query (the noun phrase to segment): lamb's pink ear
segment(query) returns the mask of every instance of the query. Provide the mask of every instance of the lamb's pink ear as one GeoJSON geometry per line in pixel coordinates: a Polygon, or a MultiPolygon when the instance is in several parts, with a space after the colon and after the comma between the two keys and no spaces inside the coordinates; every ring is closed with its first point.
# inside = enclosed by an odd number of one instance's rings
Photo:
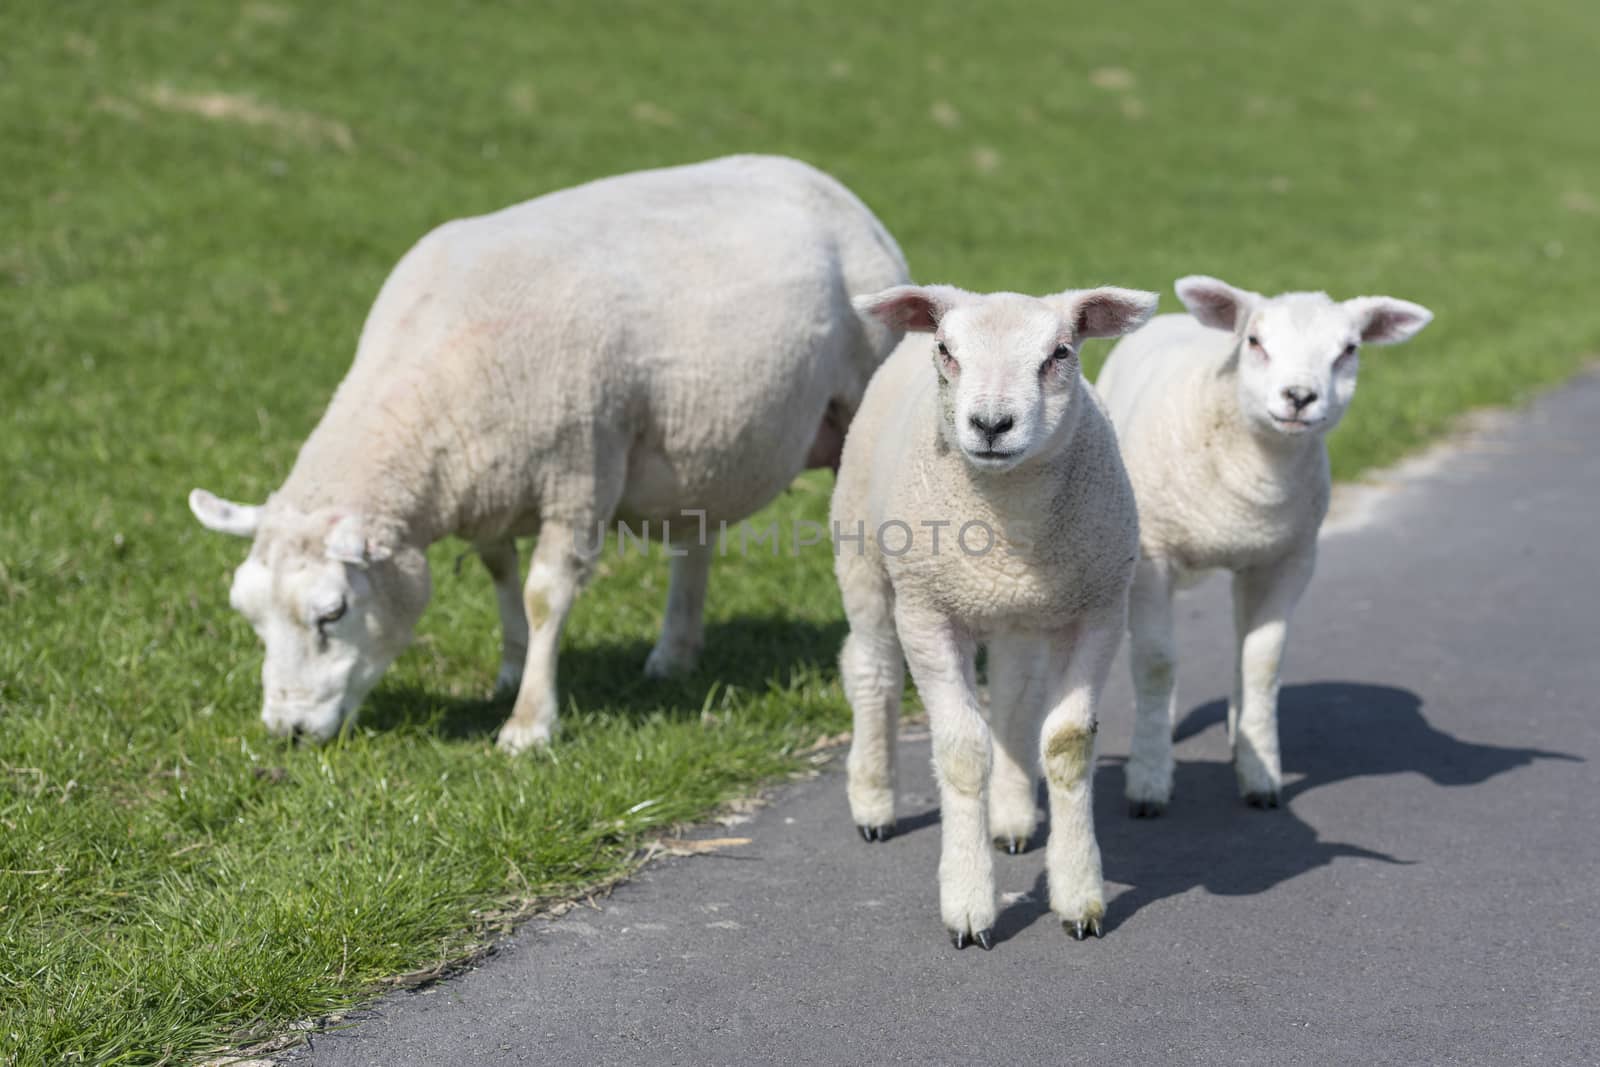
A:
{"type": "Polygon", "coordinates": [[[188,503],[191,510],[201,524],[214,531],[241,537],[253,537],[259,527],[261,511],[259,506],[243,505],[224,500],[205,490],[196,488],[189,494],[188,503]]]}
{"type": "Polygon", "coordinates": [[[375,544],[366,531],[366,525],[359,515],[346,515],[334,521],[325,538],[325,554],[329,559],[362,567],[388,558],[392,554],[387,547],[375,544]]]}
{"type": "Polygon", "coordinates": [[[1072,329],[1074,339],[1119,337],[1139,328],[1154,314],[1159,302],[1158,293],[1107,286],[1091,289],[1064,292],[1056,299],[1072,329]]]}
{"type": "Polygon", "coordinates": [[[903,285],[889,288],[873,294],[854,297],[852,303],[859,314],[871,316],[894,330],[918,332],[931,332],[937,329],[939,322],[950,309],[971,296],[967,292],[954,287],[941,285],[920,286],[903,285]]]}
{"type": "Polygon", "coordinates": [[[1175,292],[1188,310],[1203,325],[1232,332],[1236,331],[1261,299],[1260,294],[1234,287],[1216,278],[1198,275],[1181,278],[1174,285],[1175,292]]]}
{"type": "Polygon", "coordinates": [[[1344,301],[1344,307],[1349,310],[1360,331],[1362,343],[1378,345],[1396,344],[1408,340],[1422,330],[1433,319],[1433,313],[1425,307],[1411,302],[1383,296],[1368,296],[1344,301]]]}

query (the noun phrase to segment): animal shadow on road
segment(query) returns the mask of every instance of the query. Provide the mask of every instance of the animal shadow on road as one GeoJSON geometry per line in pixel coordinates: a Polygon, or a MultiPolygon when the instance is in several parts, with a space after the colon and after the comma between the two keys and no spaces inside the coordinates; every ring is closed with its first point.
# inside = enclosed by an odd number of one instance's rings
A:
{"type": "MultiPolygon", "coordinates": [[[[698,717],[731,689],[760,693],[774,685],[782,687],[798,672],[815,672],[830,680],[837,672],[836,660],[847,630],[844,620],[822,624],[773,616],[739,618],[706,624],[703,656],[693,671],[680,677],[661,680],[646,678],[642,671],[652,645],[640,640],[563,647],[558,661],[558,681],[563,714],[574,704],[581,709],[598,709],[640,720],[660,713],[672,718],[698,717]]],[[[485,653],[484,698],[458,698],[406,686],[384,686],[373,696],[371,713],[362,720],[382,729],[418,724],[445,738],[468,739],[492,735],[509,715],[515,694],[486,695],[492,680],[492,648],[485,653]]]]}
{"type": "MultiPolygon", "coordinates": [[[[1292,801],[1308,791],[1365,777],[1417,773],[1444,787],[1472,786],[1543,759],[1582,761],[1578,756],[1530,748],[1503,747],[1460,740],[1430,723],[1423,715],[1421,697],[1402,688],[1355,683],[1324,682],[1284,687],[1280,695],[1280,734],[1286,777],[1304,775],[1284,789],[1281,809],[1264,812],[1245,807],[1239,799],[1231,764],[1221,761],[1178,761],[1173,804],[1159,819],[1129,819],[1123,797],[1122,759],[1103,762],[1096,771],[1096,824],[1107,879],[1132,886],[1108,904],[1107,927],[1115,928],[1149,904],[1198,888],[1220,896],[1256,895],[1307,872],[1346,857],[1392,863],[1409,862],[1353,843],[1328,840],[1295,813],[1292,801]]],[[[1042,874],[1031,892],[1001,916],[997,934],[1007,938],[1047,914],[1048,891],[1042,874]]],[[[1174,736],[1181,742],[1213,728],[1223,728],[1227,702],[1220,700],[1198,706],[1182,719],[1174,736]]]]}

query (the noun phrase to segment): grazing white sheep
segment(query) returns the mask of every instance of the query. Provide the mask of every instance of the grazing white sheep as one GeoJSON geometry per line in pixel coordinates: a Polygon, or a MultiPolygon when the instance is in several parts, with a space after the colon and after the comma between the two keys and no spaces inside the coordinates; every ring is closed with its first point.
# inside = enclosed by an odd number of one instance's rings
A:
{"type": "Polygon", "coordinates": [[[1104,908],[1100,855],[1092,824],[1091,793],[1097,701],[1126,624],[1126,594],[1138,546],[1136,507],[1110,424],[1079,370],[1078,345],[1084,338],[1118,336],[1148,319],[1158,299],[1151,293],[1104,287],[1039,298],[1007,293],[980,295],[944,286],[902,286],[857,299],[857,306],[892,329],[935,335],[907,337],[874,378],[848,436],[832,505],[837,573],[850,628],[840,659],[842,681],[855,716],[847,789],[854,819],[867,841],[886,840],[894,827],[893,744],[906,663],[929,714],[944,828],[939,876],[942,917],[958,949],[973,941],[988,949],[997,912],[990,841],[1017,852],[1035,831],[1034,769],[1042,760],[1052,814],[1047,859],[1051,907],[1076,938],[1100,934],[1104,908]],[[978,644],[988,647],[988,722],[974,680],[978,644]]]}
{"type": "Polygon", "coordinates": [[[274,733],[325,739],[336,733],[408,641],[430,594],[426,546],[450,534],[474,543],[495,583],[504,635],[501,687],[521,687],[498,744],[512,752],[549,740],[557,717],[556,656],[561,629],[613,515],[676,541],[665,625],[645,669],[655,675],[686,668],[698,653],[710,550],[704,529],[749,515],[775,497],[806,464],[835,466],[844,433],[868,381],[899,336],[855,315],[849,295],[906,280],[898,246],[869,210],[837,181],[794,159],[746,156],[609,178],[437,228],[406,254],[384,285],[364,328],[353,365],[280,489],[260,508],[230,504],[198,489],[189,498],[194,514],[210,529],[255,539],[250,555],[235,574],[231,599],[265,642],[263,719],[274,733]],[[525,585],[519,589],[517,535],[539,535],[525,585]]]}
{"type": "Polygon", "coordinates": [[[1175,652],[1172,601],[1176,587],[1212,568],[1232,571],[1238,651],[1227,723],[1240,793],[1253,807],[1277,807],[1281,778],[1276,712],[1280,667],[1290,615],[1313,572],[1317,534],[1328,507],[1331,483],[1324,435],[1339,422],[1355,390],[1361,344],[1397,344],[1418,333],[1433,317],[1425,307],[1388,297],[1362,297],[1337,303],[1322,293],[1289,293],[1270,298],[1196,275],[1178,280],[1175,291],[1192,315],[1161,316],[1116,346],[1096,383],[1114,423],[1138,498],[1142,554],[1129,600],[1136,725],[1125,785],[1132,815],[1149,817],[1164,810],[1172,792],[1175,652]]]}

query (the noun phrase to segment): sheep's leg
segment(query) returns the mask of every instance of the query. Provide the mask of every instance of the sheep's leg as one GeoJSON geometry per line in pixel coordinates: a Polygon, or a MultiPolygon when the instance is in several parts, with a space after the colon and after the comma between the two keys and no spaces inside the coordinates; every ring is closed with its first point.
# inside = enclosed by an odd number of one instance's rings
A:
{"type": "Polygon", "coordinates": [[[644,673],[650,678],[663,678],[692,670],[703,647],[703,610],[711,558],[711,545],[691,543],[674,547],[686,553],[672,557],[666,615],[660,635],[645,664],[644,673]]]}
{"type": "Polygon", "coordinates": [[[974,641],[947,620],[929,612],[907,612],[902,604],[897,611],[897,628],[909,667],[928,713],[943,827],[939,868],[941,915],[958,949],[974,941],[986,948],[991,947],[997,909],[985,794],[991,770],[991,734],[978,703],[974,673],[974,641]]]}
{"type": "Polygon", "coordinates": [[[1234,575],[1233,605],[1234,625],[1236,637],[1233,664],[1233,683],[1229,698],[1226,716],[1226,736],[1231,752],[1236,744],[1239,716],[1243,698],[1244,681],[1242,669],[1243,642],[1249,631],[1249,620],[1246,616],[1245,598],[1241,596],[1238,587],[1238,576],[1234,575]]]}
{"type": "Polygon", "coordinates": [[[512,714],[499,730],[498,745],[502,750],[513,753],[548,743],[555,729],[558,709],[556,679],[557,655],[562,627],[593,559],[580,549],[579,537],[584,536],[571,526],[547,522],[540,532],[523,592],[523,600],[530,629],[523,678],[512,714]]]}
{"type": "Polygon", "coordinates": [[[520,684],[528,649],[529,629],[523,601],[519,554],[514,538],[507,537],[500,540],[478,544],[475,548],[493,582],[502,629],[502,658],[495,686],[496,695],[515,693],[520,684]]]}
{"type": "Polygon", "coordinates": [[[1314,550],[1295,555],[1275,566],[1236,573],[1233,585],[1238,643],[1236,694],[1230,708],[1230,720],[1237,720],[1231,735],[1235,769],[1241,796],[1253,807],[1278,807],[1281,789],[1281,770],[1277,718],[1280,671],[1291,612],[1308,584],[1314,567],[1314,550]]]}
{"type": "Polygon", "coordinates": [[[1023,851],[1037,828],[1038,813],[1035,802],[1036,769],[1039,762],[1038,733],[1047,695],[1049,661],[1047,646],[1037,640],[1011,637],[992,640],[988,646],[989,719],[995,738],[995,757],[989,799],[990,831],[997,847],[1013,854],[1023,851]]]}
{"type": "Polygon", "coordinates": [[[853,714],[852,741],[847,764],[848,797],[853,819],[866,841],[887,841],[894,830],[895,747],[904,681],[905,667],[893,617],[893,590],[871,562],[862,559],[841,572],[841,588],[850,630],[840,655],[840,678],[853,714]]]}
{"type": "Polygon", "coordinates": [[[1045,719],[1041,734],[1042,761],[1048,789],[1051,822],[1046,852],[1046,866],[1051,906],[1069,934],[1080,941],[1090,933],[1100,937],[1105,910],[1101,857],[1094,829],[1092,799],[1097,723],[1096,710],[1127,620],[1120,605],[1097,617],[1085,618],[1059,647],[1056,659],[1066,664],[1057,679],[1058,696],[1045,719]]]}
{"type": "Polygon", "coordinates": [[[1174,764],[1172,738],[1175,716],[1175,679],[1176,651],[1173,620],[1174,581],[1170,568],[1158,562],[1142,558],[1137,565],[1129,600],[1130,661],[1137,710],[1129,760],[1125,769],[1125,791],[1131,814],[1136,817],[1158,816],[1172,799],[1174,764]]]}

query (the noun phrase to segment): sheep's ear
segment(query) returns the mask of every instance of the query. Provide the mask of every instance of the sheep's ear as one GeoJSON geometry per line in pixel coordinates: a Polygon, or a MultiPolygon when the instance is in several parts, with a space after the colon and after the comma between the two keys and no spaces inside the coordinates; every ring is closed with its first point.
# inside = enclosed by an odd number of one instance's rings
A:
{"type": "Polygon", "coordinates": [[[203,489],[196,488],[189,494],[188,503],[191,510],[200,523],[210,530],[241,537],[253,537],[259,527],[261,510],[259,506],[242,505],[224,500],[203,489]]]}
{"type": "Polygon", "coordinates": [[[1344,307],[1349,310],[1359,330],[1363,343],[1381,345],[1401,343],[1416,335],[1433,319],[1433,313],[1425,307],[1411,302],[1383,296],[1358,297],[1344,302],[1344,307]]]}
{"type": "Polygon", "coordinates": [[[1174,285],[1175,292],[1188,310],[1202,325],[1231,332],[1237,330],[1261,298],[1259,294],[1234,287],[1216,278],[1198,275],[1181,278],[1174,285]]]}
{"type": "Polygon", "coordinates": [[[852,304],[858,313],[875,318],[891,329],[916,332],[934,332],[943,317],[949,310],[970,296],[966,292],[955,287],[940,285],[920,286],[904,285],[889,288],[873,294],[854,297],[852,304]]]}
{"type": "Polygon", "coordinates": [[[1133,331],[1146,323],[1154,313],[1159,303],[1159,295],[1153,292],[1112,287],[1101,287],[1093,289],[1064,292],[1054,299],[1070,326],[1074,339],[1118,337],[1133,331]]]}
{"type": "Polygon", "coordinates": [[[325,553],[328,559],[361,567],[389,558],[391,553],[387,547],[376,544],[368,535],[363,521],[360,516],[346,515],[335,520],[329,529],[325,541],[325,553]]]}

